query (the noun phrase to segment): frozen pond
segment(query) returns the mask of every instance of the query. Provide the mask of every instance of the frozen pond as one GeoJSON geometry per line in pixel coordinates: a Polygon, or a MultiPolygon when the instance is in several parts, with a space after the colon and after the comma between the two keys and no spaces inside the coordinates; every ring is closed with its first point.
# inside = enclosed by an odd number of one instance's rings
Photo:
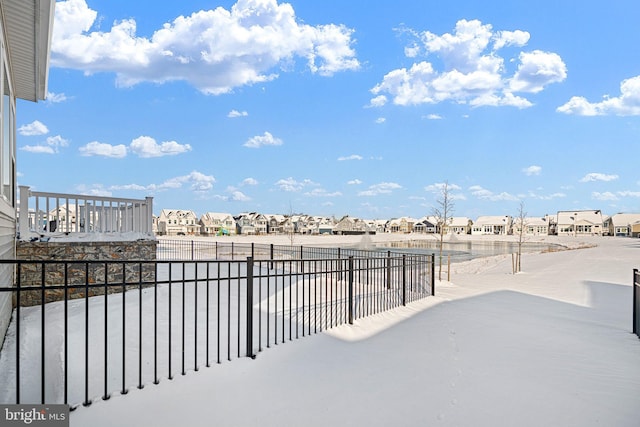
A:
{"type": "MultiPolygon", "coordinates": [[[[457,262],[466,261],[476,258],[494,256],[498,255],[516,253],[518,249],[518,242],[482,241],[445,241],[443,244],[443,257],[451,256],[451,262],[457,262]]],[[[439,241],[433,240],[417,240],[415,241],[409,241],[389,242],[374,244],[370,247],[372,250],[387,251],[428,254],[434,253],[438,256],[439,245],[439,241]]],[[[552,251],[557,251],[563,247],[560,245],[535,242],[523,242],[522,247],[523,253],[531,252],[552,251]]]]}

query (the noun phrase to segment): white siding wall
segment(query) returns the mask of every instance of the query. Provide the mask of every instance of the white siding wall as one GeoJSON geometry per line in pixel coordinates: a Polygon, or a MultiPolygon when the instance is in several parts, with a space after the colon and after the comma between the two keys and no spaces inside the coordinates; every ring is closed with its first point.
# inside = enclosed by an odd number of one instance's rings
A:
{"type": "MultiPolygon", "coordinates": [[[[11,259],[15,258],[15,211],[4,201],[0,199],[0,259],[11,259]]],[[[5,333],[11,318],[12,308],[12,299],[10,293],[0,293],[0,348],[5,335],[5,333]]],[[[0,265],[0,286],[4,287],[13,285],[13,268],[9,266],[0,265]]]]}
{"type": "MultiPolygon", "coordinates": [[[[0,103],[0,259],[15,259],[16,216],[15,203],[16,198],[15,165],[15,101],[11,84],[12,79],[8,78],[8,62],[6,56],[6,46],[4,38],[0,38],[0,95],[2,99],[0,103]]],[[[12,294],[2,292],[0,296],[0,345],[2,344],[12,314],[12,294]]],[[[13,286],[14,282],[13,271],[13,266],[5,265],[0,265],[0,286],[5,287],[13,286]]],[[[0,25],[0,34],[3,35],[2,27],[0,25]]]]}

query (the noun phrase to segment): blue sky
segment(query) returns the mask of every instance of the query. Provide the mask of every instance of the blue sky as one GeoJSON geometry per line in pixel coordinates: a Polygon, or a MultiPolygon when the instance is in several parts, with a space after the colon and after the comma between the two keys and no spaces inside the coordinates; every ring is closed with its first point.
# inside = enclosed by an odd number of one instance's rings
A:
{"type": "Polygon", "coordinates": [[[18,182],[35,190],[139,198],[153,195],[156,214],[163,208],[218,212],[305,213],[340,217],[347,214],[370,219],[431,215],[443,182],[449,182],[455,202],[454,216],[516,215],[521,201],[530,216],[576,209],[602,209],[604,213],[640,212],[640,37],[637,22],[640,6],[636,0],[507,2],[474,0],[442,2],[410,0],[356,2],[331,0],[278,2],[270,0],[164,2],[108,0],[69,0],[57,2],[52,44],[48,100],[36,104],[22,101],[18,104],[18,182]]]}

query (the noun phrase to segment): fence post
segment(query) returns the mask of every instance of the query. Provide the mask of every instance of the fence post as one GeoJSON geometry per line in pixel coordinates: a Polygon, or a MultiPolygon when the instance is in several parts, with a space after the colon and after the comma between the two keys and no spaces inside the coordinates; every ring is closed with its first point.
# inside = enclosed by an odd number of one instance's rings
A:
{"type": "Polygon", "coordinates": [[[251,244],[251,258],[254,258],[255,256],[254,251],[255,247],[255,243],[253,241],[251,244]]]}
{"type": "Polygon", "coordinates": [[[431,256],[431,292],[432,296],[435,296],[435,253],[432,253],[431,256]]]}
{"type": "Polygon", "coordinates": [[[348,276],[348,316],[349,324],[353,325],[353,307],[353,292],[354,278],[353,263],[354,259],[353,256],[349,256],[348,261],[348,269],[349,267],[348,276]]]}
{"type": "Polygon", "coordinates": [[[274,265],[274,261],[273,263],[274,257],[274,245],[272,242],[270,245],[270,261],[271,259],[270,265],[270,269],[272,269],[273,271],[274,265]]]}
{"type": "Polygon", "coordinates": [[[386,274],[387,290],[391,289],[391,251],[387,251],[386,268],[386,274]]]}
{"type": "Polygon", "coordinates": [[[402,256],[402,305],[406,307],[406,256],[404,253],[402,256]]]}
{"type": "Polygon", "coordinates": [[[194,253],[194,242],[195,241],[191,240],[191,260],[195,260],[194,253]]]}
{"type": "Polygon", "coordinates": [[[633,288],[633,318],[632,316],[633,323],[633,327],[632,329],[634,334],[636,334],[640,338],[639,332],[637,327],[638,321],[638,300],[637,287],[636,279],[638,275],[638,269],[633,269],[633,278],[632,282],[633,288]]]}
{"type": "Polygon", "coordinates": [[[255,359],[255,355],[253,352],[253,295],[254,291],[253,280],[254,260],[253,257],[247,257],[247,262],[246,266],[247,270],[247,283],[246,306],[246,356],[255,359]]]}

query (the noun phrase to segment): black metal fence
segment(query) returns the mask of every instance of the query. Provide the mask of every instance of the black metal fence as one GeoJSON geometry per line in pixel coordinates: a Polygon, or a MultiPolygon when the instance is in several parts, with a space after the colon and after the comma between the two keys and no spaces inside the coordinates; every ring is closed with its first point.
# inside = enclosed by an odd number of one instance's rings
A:
{"type": "Polygon", "coordinates": [[[210,241],[194,240],[179,240],[159,239],[157,247],[157,258],[161,260],[172,260],[179,259],[183,260],[236,259],[243,259],[250,257],[257,259],[295,259],[346,258],[350,256],[361,257],[381,256],[386,253],[390,253],[397,256],[401,256],[401,252],[384,252],[353,248],[319,247],[296,245],[283,245],[210,241]]]}
{"type": "Polygon", "coordinates": [[[638,269],[634,269],[633,272],[633,333],[637,335],[640,339],[640,273],[638,269]]]}
{"type": "Polygon", "coordinates": [[[432,295],[434,291],[434,256],[387,256],[361,258],[271,259],[260,260],[249,257],[243,260],[127,262],[119,261],[0,261],[16,269],[16,286],[0,286],[0,292],[11,292],[16,307],[0,358],[0,403],[64,403],[72,406],[89,405],[96,399],[109,399],[113,393],[126,394],[131,387],[141,387],[168,378],[245,356],[254,357],[264,349],[319,332],[432,295]]]}

